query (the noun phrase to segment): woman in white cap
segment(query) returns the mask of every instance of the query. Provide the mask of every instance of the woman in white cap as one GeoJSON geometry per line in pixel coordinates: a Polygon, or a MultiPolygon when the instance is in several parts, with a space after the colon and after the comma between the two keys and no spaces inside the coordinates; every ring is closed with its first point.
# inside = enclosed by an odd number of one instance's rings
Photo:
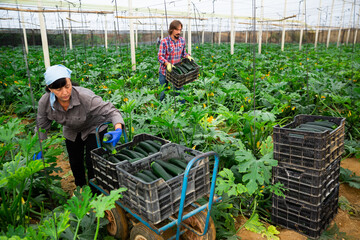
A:
{"type": "MultiPolygon", "coordinates": [[[[108,141],[115,146],[121,136],[124,123],[123,119],[119,110],[114,107],[110,102],[104,102],[101,97],[94,94],[91,90],[77,86],[73,86],[70,78],[72,71],[62,65],[55,65],[48,68],[44,74],[45,78],[47,94],[46,92],[39,101],[37,119],[37,128],[46,130],[43,132],[39,131],[39,137],[41,140],[45,139],[53,121],[63,125],[63,133],[65,140],[71,168],[75,179],[75,184],[80,187],[87,184],[87,180],[94,177],[90,151],[97,147],[95,132],[98,125],[105,122],[110,121],[113,123],[115,130],[107,133],[113,137],[108,141]],[[84,158],[85,162],[87,171],[85,171],[84,158]]],[[[99,130],[101,138],[103,137],[107,127],[103,125],[103,128],[99,130]]],[[[42,152],[34,157],[38,159],[42,157],[42,152]]]]}

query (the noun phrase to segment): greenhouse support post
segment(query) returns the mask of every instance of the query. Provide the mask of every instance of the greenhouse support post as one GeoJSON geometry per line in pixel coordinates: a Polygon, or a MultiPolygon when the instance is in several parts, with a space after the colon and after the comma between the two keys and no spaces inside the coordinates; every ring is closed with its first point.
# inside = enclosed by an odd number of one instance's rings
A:
{"type": "Polygon", "coordinates": [[[219,31],[218,44],[219,46],[221,43],[221,33],[222,35],[221,30],[221,23],[222,19],[220,17],[219,22],[219,31]]]}
{"type": "Polygon", "coordinates": [[[246,29],[245,36],[245,43],[249,42],[248,41],[248,31],[246,29]]]}
{"type": "MultiPolygon", "coordinates": [[[[130,40],[131,54],[131,58],[132,70],[135,71],[136,69],[135,49],[134,38],[133,20],[132,18],[129,19],[130,25],[130,40]]],[[[129,16],[131,17],[132,15],[132,0],[130,0],[128,1],[129,7],[129,16]]]]}
{"type": "Polygon", "coordinates": [[[342,11],[340,21],[339,20],[340,24],[339,30],[338,32],[337,47],[339,47],[340,43],[341,32],[342,30],[343,22],[342,24],[344,17],[344,13],[345,1],[343,1],[342,11]]]}
{"type": "Polygon", "coordinates": [[[105,46],[106,52],[108,48],[108,44],[107,29],[107,18],[105,13],[104,16],[105,20],[104,27],[104,33],[105,37],[104,35],[105,42],[105,46]]]}
{"type": "Polygon", "coordinates": [[[346,40],[346,45],[348,45],[350,35],[352,22],[353,15],[354,3],[352,3],[352,5],[350,13],[350,19],[348,29],[346,40]]]}
{"type": "Polygon", "coordinates": [[[192,45],[191,47],[192,42],[191,37],[192,32],[191,31],[191,20],[190,16],[191,12],[191,0],[188,0],[188,18],[189,16],[188,21],[188,52],[191,56],[192,49],[192,45]]]}
{"type": "MultiPolygon", "coordinates": [[[[71,24],[71,21],[69,20],[69,31],[68,29],[69,35],[69,47],[71,51],[73,49],[72,40],[71,24]]],[[[69,6],[69,18],[70,20],[71,19],[70,12],[70,4],[69,6]]]]}
{"type": "MultiPolygon", "coordinates": [[[[281,49],[281,51],[284,51],[285,35],[286,34],[285,29],[285,20],[283,20],[282,33],[281,49]]],[[[285,0],[284,9],[284,19],[286,16],[286,10],[287,4],[287,0],[285,0]]]]}
{"type": "Polygon", "coordinates": [[[138,26],[140,25],[136,24],[135,35],[135,43],[136,49],[138,46],[138,26]]]}
{"type": "MultiPolygon", "coordinates": [[[[42,44],[44,59],[45,68],[47,68],[50,66],[50,62],[48,45],[46,29],[45,24],[44,16],[42,11],[39,11],[39,15],[40,29],[42,44]]],[[[42,10],[42,5],[41,0],[38,0],[38,9],[41,10],[42,10]]]]}
{"type": "Polygon", "coordinates": [[[231,43],[230,46],[231,44],[230,52],[232,56],[234,53],[234,44],[235,40],[234,27],[234,0],[231,0],[231,32],[230,39],[231,43]]]}
{"type": "Polygon", "coordinates": [[[22,11],[21,13],[21,17],[22,21],[21,19],[22,25],[21,23],[23,31],[24,42],[26,54],[28,54],[28,46],[26,32],[24,17],[24,15],[22,11]]]}
{"type": "Polygon", "coordinates": [[[163,39],[164,38],[163,29],[164,22],[162,18],[161,27],[161,39],[163,39]]]}
{"type": "Polygon", "coordinates": [[[320,26],[321,14],[321,0],[319,0],[319,4],[318,15],[318,20],[316,29],[315,40],[314,48],[318,47],[317,46],[319,31],[320,26]]]}
{"type": "Polygon", "coordinates": [[[302,48],[303,33],[304,31],[306,23],[305,20],[305,12],[306,0],[304,0],[303,4],[302,13],[302,22],[304,23],[301,28],[300,32],[299,43],[299,52],[302,48]]]}
{"type": "Polygon", "coordinates": [[[359,13],[357,21],[356,28],[354,36],[354,44],[356,44],[358,31],[360,18],[360,11],[359,9],[359,13]]]}
{"type": "Polygon", "coordinates": [[[259,30],[258,45],[258,53],[261,54],[262,40],[262,30],[264,18],[264,0],[261,0],[261,21],[259,30]]]}
{"type": "Polygon", "coordinates": [[[329,46],[330,38],[331,34],[330,36],[331,31],[331,27],[333,15],[334,1],[336,0],[333,0],[332,3],[330,18],[329,22],[329,26],[327,38],[327,42],[326,47],[328,48],[329,46]]]}
{"type": "Polygon", "coordinates": [[[204,26],[203,24],[202,35],[202,44],[204,44],[204,35],[205,33],[204,26]]]}

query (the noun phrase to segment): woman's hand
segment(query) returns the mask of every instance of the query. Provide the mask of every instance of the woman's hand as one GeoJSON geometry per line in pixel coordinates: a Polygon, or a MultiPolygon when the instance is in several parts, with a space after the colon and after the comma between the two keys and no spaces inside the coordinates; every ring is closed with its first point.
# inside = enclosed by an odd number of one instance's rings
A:
{"type": "Polygon", "coordinates": [[[102,142],[106,143],[113,143],[111,144],[115,147],[119,140],[122,134],[122,130],[121,128],[117,128],[115,131],[111,131],[109,132],[104,135],[104,139],[105,141],[102,142]],[[106,140],[107,138],[109,140],[106,140]]]}

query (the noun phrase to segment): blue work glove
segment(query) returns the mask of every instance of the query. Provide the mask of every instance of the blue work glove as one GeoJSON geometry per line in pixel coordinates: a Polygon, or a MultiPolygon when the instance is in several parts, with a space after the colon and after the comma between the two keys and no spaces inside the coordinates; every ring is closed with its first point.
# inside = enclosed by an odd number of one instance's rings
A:
{"type": "Polygon", "coordinates": [[[40,152],[36,154],[36,152],[33,156],[33,160],[38,160],[42,158],[42,151],[40,151],[40,152]]]}
{"type": "Polygon", "coordinates": [[[106,143],[112,143],[113,146],[115,147],[115,146],[119,140],[122,134],[122,129],[120,128],[116,129],[115,131],[111,131],[107,133],[104,135],[104,139],[103,142],[106,143]]]}

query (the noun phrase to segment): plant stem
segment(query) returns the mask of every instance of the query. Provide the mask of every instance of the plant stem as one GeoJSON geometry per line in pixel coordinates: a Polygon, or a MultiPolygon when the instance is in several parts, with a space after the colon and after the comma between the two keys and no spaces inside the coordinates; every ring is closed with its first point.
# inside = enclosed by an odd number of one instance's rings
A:
{"type": "Polygon", "coordinates": [[[78,232],[80,225],[80,221],[81,220],[77,219],[77,225],[73,240],[76,240],[78,233],[78,232]]]}
{"type": "Polygon", "coordinates": [[[94,238],[94,240],[96,240],[98,235],[99,230],[100,218],[101,217],[97,217],[97,225],[96,232],[94,238]]]}

